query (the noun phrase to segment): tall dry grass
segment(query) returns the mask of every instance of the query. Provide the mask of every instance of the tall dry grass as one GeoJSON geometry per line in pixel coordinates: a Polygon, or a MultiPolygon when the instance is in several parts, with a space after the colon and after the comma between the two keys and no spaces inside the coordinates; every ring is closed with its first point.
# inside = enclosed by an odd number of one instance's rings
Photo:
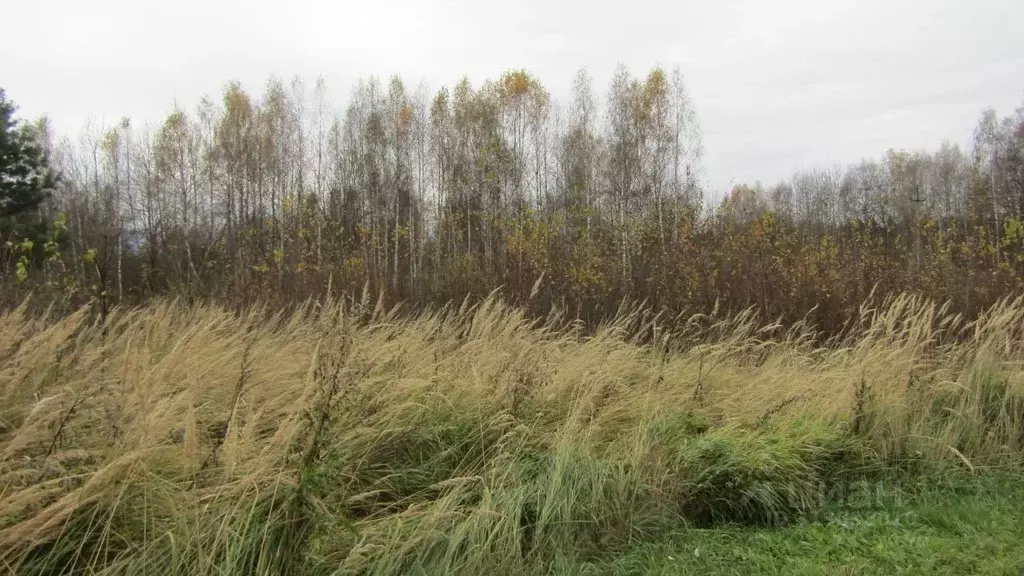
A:
{"type": "Polygon", "coordinates": [[[1024,444],[1024,299],[1004,300],[970,323],[921,298],[905,295],[863,306],[859,319],[840,336],[823,344],[808,324],[785,327],[760,319],[754,312],[666,319],[641,306],[629,307],[591,334],[557,312],[537,322],[496,298],[408,315],[363,301],[310,302],[287,315],[256,308],[241,315],[218,307],[164,302],[137,309],[117,309],[100,323],[85,310],[60,318],[27,314],[25,306],[0,317],[0,557],[6,570],[24,574],[250,574],[533,573],[610,552],[681,522],[780,522],[815,511],[828,497],[828,486],[846,475],[893,467],[912,469],[945,463],[974,470],[1019,463],[1024,444]]]}

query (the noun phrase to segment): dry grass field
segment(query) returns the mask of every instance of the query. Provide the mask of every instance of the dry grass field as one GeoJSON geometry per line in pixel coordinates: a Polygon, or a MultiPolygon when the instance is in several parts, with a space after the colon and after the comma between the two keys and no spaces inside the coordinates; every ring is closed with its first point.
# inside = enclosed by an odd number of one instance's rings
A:
{"type": "Polygon", "coordinates": [[[497,298],[418,313],[383,309],[370,299],[312,302],[283,314],[257,308],[242,314],[218,307],[165,301],[134,309],[116,309],[102,322],[85,310],[60,318],[28,312],[28,305],[0,316],[0,567],[17,574],[536,574],[582,572],[688,527],[696,533],[793,525],[818,518],[842,487],[868,478],[923,478],[938,471],[970,477],[1015,470],[1024,452],[1024,299],[1005,300],[970,323],[919,297],[903,296],[864,305],[857,323],[825,342],[806,325],[780,326],[752,313],[667,319],[637,305],[593,332],[556,312],[537,322],[497,298]]]}

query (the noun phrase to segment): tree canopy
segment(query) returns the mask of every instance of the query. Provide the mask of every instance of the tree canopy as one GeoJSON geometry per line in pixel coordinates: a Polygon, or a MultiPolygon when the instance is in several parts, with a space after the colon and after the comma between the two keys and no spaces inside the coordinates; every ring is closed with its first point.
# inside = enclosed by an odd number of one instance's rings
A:
{"type": "Polygon", "coordinates": [[[45,151],[36,129],[30,124],[20,122],[13,116],[17,109],[13,101],[9,100],[4,90],[0,87],[0,217],[16,215],[36,207],[44,200],[53,189],[56,180],[49,167],[45,151]]]}
{"type": "MultiPolygon", "coordinates": [[[[218,98],[204,98],[195,110],[176,108],[161,122],[149,127],[124,119],[110,127],[91,126],[52,147],[53,167],[62,175],[53,193],[34,214],[57,224],[33,236],[6,234],[0,246],[0,306],[17,304],[27,292],[50,286],[69,302],[131,303],[166,294],[239,304],[269,300],[285,305],[326,294],[381,294],[385,303],[438,304],[500,290],[506,298],[545,314],[556,304],[586,322],[600,322],[629,300],[671,313],[750,308],[787,321],[809,320],[826,332],[839,332],[866,311],[865,299],[907,292],[923,294],[969,316],[1024,287],[1024,108],[1004,117],[985,110],[972,141],[926,150],[880,150],[877,159],[799,170],[783,182],[738,184],[733,191],[707,189],[701,179],[702,140],[696,112],[681,71],[656,68],[638,76],[621,66],[600,95],[584,69],[575,76],[568,100],[560,102],[529,72],[514,69],[476,85],[464,78],[434,91],[393,78],[360,80],[344,108],[333,108],[321,80],[309,91],[300,80],[270,79],[260,94],[231,82],[218,98]]],[[[5,149],[17,149],[20,179],[6,175],[5,211],[26,210],[52,182],[44,161],[51,149],[45,124],[15,125],[5,103],[5,149]]]]}

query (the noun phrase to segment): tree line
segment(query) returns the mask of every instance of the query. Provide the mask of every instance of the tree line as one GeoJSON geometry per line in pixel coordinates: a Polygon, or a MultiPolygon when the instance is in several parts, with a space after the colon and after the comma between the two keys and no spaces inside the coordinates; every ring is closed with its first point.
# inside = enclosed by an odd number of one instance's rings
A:
{"type": "Polygon", "coordinates": [[[14,305],[31,291],[73,306],[92,301],[101,309],[163,295],[238,303],[290,303],[326,293],[379,294],[388,302],[440,303],[501,289],[506,297],[544,312],[557,303],[585,321],[596,321],[614,312],[622,302],[644,300],[657,309],[689,312],[756,307],[768,315],[796,321],[808,313],[825,331],[841,328],[871,293],[922,292],[969,315],[1021,288],[1024,254],[1024,108],[1005,119],[986,109],[967,149],[945,142],[935,152],[890,150],[877,160],[798,171],[783,183],[738,185],[719,201],[700,183],[702,147],[696,113],[680,71],[655,68],[639,77],[620,67],[600,97],[585,69],[574,76],[568,102],[557,102],[537,78],[525,71],[509,71],[476,87],[465,78],[450,88],[411,87],[400,78],[360,80],[340,115],[328,100],[325,84],[271,79],[258,97],[230,82],[217,102],[206,97],[193,111],[174,109],[155,127],[136,126],[127,117],[111,127],[85,129],[79,139],[56,138],[45,118],[4,128],[35,144],[40,162],[52,173],[37,204],[0,215],[0,305],[14,305]]]}

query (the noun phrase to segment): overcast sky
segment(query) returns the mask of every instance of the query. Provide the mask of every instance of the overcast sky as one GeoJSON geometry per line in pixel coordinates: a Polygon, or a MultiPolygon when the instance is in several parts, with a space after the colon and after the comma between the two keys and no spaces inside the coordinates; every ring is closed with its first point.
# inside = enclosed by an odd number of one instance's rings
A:
{"type": "Polygon", "coordinates": [[[138,123],[158,122],[175,103],[191,110],[203,94],[218,96],[224,83],[235,78],[258,94],[270,75],[327,78],[335,104],[343,104],[356,77],[399,73],[412,85],[423,79],[435,88],[467,74],[475,84],[511,68],[525,68],[537,75],[555,96],[564,102],[575,70],[588,67],[602,100],[614,66],[621,61],[638,76],[654,65],[681,66],[697,109],[705,144],[704,177],[719,193],[733,182],[775,182],[802,166],[880,156],[888,147],[934,149],[944,139],[966,144],[983,107],[992,106],[1005,116],[1024,103],[1024,0],[758,0],[602,2],[537,0],[500,4],[478,0],[408,0],[359,3],[323,0],[173,0],[13,0],[5,5],[0,57],[0,84],[28,117],[47,111],[61,133],[75,133],[87,117],[107,124],[126,114],[138,123]]]}

